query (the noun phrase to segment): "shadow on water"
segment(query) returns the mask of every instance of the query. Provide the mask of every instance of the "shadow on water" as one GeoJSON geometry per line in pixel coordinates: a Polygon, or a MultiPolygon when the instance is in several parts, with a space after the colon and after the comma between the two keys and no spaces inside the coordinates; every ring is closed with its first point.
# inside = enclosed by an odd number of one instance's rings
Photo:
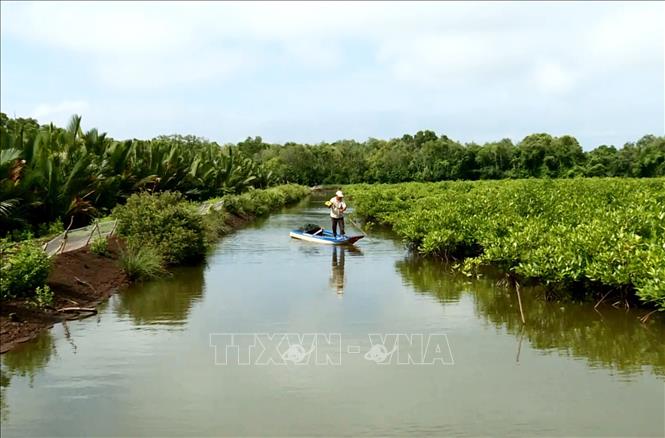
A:
{"type": "Polygon", "coordinates": [[[134,324],[140,325],[145,324],[183,325],[187,319],[192,305],[203,298],[205,265],[182,267],[173,270],[173,276],[158,280],[144,283],[138,283],[129,287],[120,294],[114,311],[118,316],[131,318],[134,324]]]}
{"type": "Polygon", "coordinates": [[[623,375],[640,374],[644,366],[651,367],[656,374],[665,375],[665,349],[662,344],[665,337],[665,322],[655,319],[644,325],[638,321],[638,313],[606,307],[595,311],[591,303],[561,302],[548,302],[542,298],[542,291],[537,288],[521,288],[521,295],[526,325],[522,325],[515,291],[497,285],[497,278],[470,279],[461,274],[450,272],[450,268],[441,261],[412,256],[396,262],[396,269],[407,283],[419,293],[433,295],[444,305],[458,302],[464,294],[469,294],[473,300],[475,314],[497,328],[505,330],[519,339],[527,340],[533,348],[546,352],[555,352],[574,357],[585,358],[591,367],[611,367],[623,375]]]}

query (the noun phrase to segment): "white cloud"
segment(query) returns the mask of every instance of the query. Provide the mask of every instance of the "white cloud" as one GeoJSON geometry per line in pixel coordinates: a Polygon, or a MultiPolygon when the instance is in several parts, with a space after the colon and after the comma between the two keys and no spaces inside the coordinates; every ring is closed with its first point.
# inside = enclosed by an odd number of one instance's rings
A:
{"type": "MultiPolygon", "coordinates": [[[[465,124],[473,139],[484,126],[494,132],[530,132],[531,126],[544,131],[554,121],[570,123],[569,132],[593,127],[579,122],[589,113],[625,120],[639,100],[646,108],[644,95],[658,85],[654,72],[663,75],[665,5],[661,3],[617,2],[418,2],[414,3],[380,2],[327,3],[317,2],[244,3],[208,2],[105,2],[35,3],[1,2],[3,49],[19,41],[23,48],[73,61],[74,74],[65,65],[56,74],[86,79],[85,97],[94,104],[95,120],[103,130],[106,119],[123,117],[144,102],[169,108],[187,106],[173,118],[166,112],[161,131],[169,133],[175,120],[187,120],[188,114],[197,114],[188,126],[224,126],[219,114],[236,131],[269,137],[270,133],[255,131],[306,119],[335,121],[328,131],[359,132],[362,125],[381,126],[382,120],[405,120],[414,128],[423,123],[436,130],[437,122],[450,130],[465,124]],[[606,91],[609,85],[621,93],[606,91]],[[545,107],[547,118],[537,111],[545,107]]],[[[29,64],[30,60],[2,53],[3,92],[11,76],[11,92],[2,96],[2,109],[35,108],[37,99],[71,104],[71,95],[81,96],[80,90],[56,89],[35,81],[21,85],[21,72],[10,64],[17,61],[29,64]]],[[[650,105],[642,119],[663,114],[663,109],[650,105]]],[[[604,132],[603,123],[618,124],[599,117],[595,131],[604,132]]],[[[39,108],[46,117],[60,103],[39,108]]],[[[161,120],[151,114],[148,119],[157,126],[161,120]]],[[[663,83],[654,93],[662,95],[663,83]]],[[[112,126],[126,126],[120,120],[112,126]]]]}
{"type": "Polygon", "coordinates": [[[535,67],[532,78],[536,86],[541,92],[548,93],[564,93],[570,91],[573,87],[576,79],[574,73],[572,73],[556,62],[543,62],[535,67]]]}
{"type": "Polygon", "coordinates": [[[131,55],[117,56],[101,59],[96,63],[95,71],[100,79],[106,84],[118,89],[132,90],[139,89],[147,90],[168,88],[173,86],[210,80],[222,80],[243,69],[251,68],[253,61],[237,50],[212,50],[207,52],[181,53],[176,56],[156,55],[149,57],[141,55],[131,55]]]}
{"type": "Polygon", "coordinates": [[[510,37],[491,38],[483,33],[470,33],[436,34],[432,33],[414,36],[406,39],[388,39],[383,42],[378,53],[378,60],[385,64],[396,77],[402,80],[413,81],[429,87],[437,85],[444,86],[453,82],[466,81],[479,76],[494,74],[505,65],[514,63],[516,45],[505,44],[510,37]]]}
{"type": "Polygon", "coordinates": [[[118,7],[113,3],[71,2],[67,3],[55,2],[39,2],[22,4],[3,4],[3,13],[2,32],[25,40],[47,45],[54,48],[91,53],[110,54],[167,52],[175,47],[184,47],[193,39],[191,29],[177,25],[176,16],[161,15],[156,4],[152,9],[140,4],[128,8],[118,7]]]}
{"type": "Polygon", "coordinates": [[[83,114],[91,108],[86,101],[79,100],[71,101],[66,100],[56,103],[42,103],[36,106],[32,111],[30,115],[42,123],[47,123],[52,122],[57,125],[64,126],[66,125],[73,114],[83,114]]]}
{"type": "Polygon", "coordinates": [[[591,56],[601,57],[612,64],[632,64],[648,59],[650,54],[659,51],[663,52],[665,19],[665,8],[662,2],[644,3],[634,2],[638,5],[631,4],[600,17],[597,22],[590,24],[590,29],[582,42],[586,44],[591,56]]]}
{"type": "Polygon", "coordinates": [[[343,57],[342,51],[337,45],[320,41],[312,40],[299,40],[284,46],[288,59],[298,59],[306,68],[319,69],[331,69],[339,66],[343,57]]]}
{"type": "Polygon", "coordinates": [[[270,62],[259,48],[266,44],[281,49],[284,63],[295,62],[305,67],[328,69],[339,65],[344,56],[342,43],[353,40],[363,41],[376,50],[376,58],[397,78],[431,85],[445,81],[464,81],[477,75],[491,75],[504,72],[507,66],[520,66],[521,71],[537,69],[538,82],[553,89],[566,88],[579,65],[569,64],[565,73],[534,59],[534,53],[542,50],[545,57],[573,57],[577,53],[595,57],[595,64],[640,61],[649,48],[662,46],[663,4],[631,6],[622,4],[595,18],[595,10],[584,5],[571,5],[569,11],[558,3],[540,5],[505,3],[417,3],[413,4],[361,2],[355,3],[296,2],[238,3],[191,2],[143,3],[69,3],[41,2],[25,4],[3,4],[2,32],[35,43],[86,54],[101,79],[107,84],[131,89],[148,85],[153,88],[212,79],[221,79],[240,73],[251,65],[270,62]],[[557,18],[565,9],[568,27],[557,23],[557,18]],[[109,64],[118,69],[119,74],[109,73],[109,64]]]}

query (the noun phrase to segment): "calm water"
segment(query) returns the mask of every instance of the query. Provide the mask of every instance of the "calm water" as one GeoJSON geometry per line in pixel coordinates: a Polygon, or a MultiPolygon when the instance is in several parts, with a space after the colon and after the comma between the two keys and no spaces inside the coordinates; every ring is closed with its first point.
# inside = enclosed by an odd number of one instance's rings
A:
{"type": "MultiPolygon", "coordinates": [[[[657,321],[641,326],[634,313],[606,307],[595,313],[590,305],[546,303],[525,290],[526,327],[522,328],[515,296],[486,280],[472,280],[444,273],[440,263],[409,257],[400,242],[378,232],[359,242],[356,252],[288,239],[288,230],[307,222],[327,223],[326,212],[318,201],[292,208],[223,239],[208,258],[205,266],[178,269],[171,279],[134,286],[106,302],[98,317],[57,326],[38,340],[2,356],[2,436],[108,435],[489,435],[664,436],[665,430],[665,324],[657,321]],[[212,348],[220,342],[210,333],[329,334],[327,341],[313,344],[314,334],[303,337],[306,359],[300,364],[260,365],[246,353],[251,365],[238,365],[241,349],[212,348]],[[385,335],[383,356],[367,356],[384,364],[365,358],[376,342],[369,334],[385,335]],[[436,358],[431,365],[398,364],[406,356],[415,361],[436,358]],[[227,365],[214,365],[228,350],[227,365]],[[399,334],[414,335],[409,346],[399,334]],[[332,359],[327,365],[316,365],[320,357],[332,359]]],[[[291,360],[303,359],[301,350],[291,360]]]]}

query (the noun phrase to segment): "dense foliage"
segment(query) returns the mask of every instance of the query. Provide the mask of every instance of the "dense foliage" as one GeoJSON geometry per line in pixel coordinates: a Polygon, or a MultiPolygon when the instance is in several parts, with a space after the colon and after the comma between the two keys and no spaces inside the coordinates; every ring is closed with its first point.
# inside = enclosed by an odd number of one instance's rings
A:
{"type": "Polygon", "coordinates": [[[26,241],[19,243],[0,242],[0,273],[0,299],[4,299],[16,297],[26,297],[33,296],[36,289],[45,285],[50,269],[50,261],[45,253],[38,244],[32,241],[26,241]]]}
{"type": "Polygon", "coordinates": [[[430,182],[445,180],[472,180],[518,178],[565,178],[577,176],[594,177],[648,177],[665,176],[665,137],[644,136],[635,143],[628,143],[619,149],[604,144],[586,153],[573,136],[554,137],[544,133],[529,135],[517,144],[508,139],[482,144],[462,144],[445,136],[439,136],[431,131],[420,131],[413,136],[409,135],[389,140],[370,139],[364,142],[348,140],[310,145],[291,143],[276,145],[263,143],[261,137],[251,138],[238,144],[239,151],[263,164],[277,180],[310,185],[336,183],[392,183],[413,181],[430,182]]]}
{"type": "Polygon", "coordinates": [[[205,250],[204,227],[202,218],[194,204],[183,199],[182,195],[177,192],[165,192],[152,194],[145,193],[135,194],[128,199],[126,204],[117,206],[113,211],[113,216],[118,220],[117,233],[126,238],[130,246],[151,246],[156,249],[166,263],[171,264],[185,263],[199,259],[203,256],[205,250]]]}
{"type": "Polygon", "coordinates": [[[289,184],[263,189],[251,190],[240,195],[227,195],[221,198],[215,198],[208,201],[202,206],[203,218],[207,242],[213,242],[218,238],[228,232],[228,223],[230,215],[243,218],[247,218],[255,216],[262,216],[283,207],[301,200],[310,193],[310,189],[304,186],[289,184]]]}
{"type": "Polygon", "coordinates": [[[12,229],[31,228],[38,231],[38,225],[59,220],[67,224],[73,217],[76,225],[87,223],[91,216],[107,214],[116,204],[125,202],[133,193],[148,190],[152,192],[177,191],[192,200],[202,200],[231,193],[239,193],[251,187],[266,187],[271,181],[271,176],[252,160],[234,151],[233,147],[221,147],[215,143],[191,136],[162,136],[149,141],[130,140],[117,142],[94,129],[84,132],[81,127],[81,117],[74,116],[66,130],[50,125],[40,126],[34,119],[10,119],[0,112],[0,235],[12,229]]]}
{"type": "Polygon", "coordinates": [[[223,198],[223,205],[225,210],[230,213],[242,215],[261,216],[265,215],[276,209],[300,200],[310,192],[307,187],[296,185],[283,185],[263,190],[252,190],[240,195],[228,195],[223,198]]]}
{"type": "Polygon", "coordinates": [[[494,265],[519,277],[570,286],[601,285],[624,291],[635,291],[640,298],[665,310],[665,179],[578,179],[567,180],[536,180],[418,183],[391,185],[358,185],[347,187],[357,214],[365,219],[391,225],[395,231],[423,253],[457,257],[466,255],[465,268],[471,270],[480,265],[494,265]]]}
{"type": "Polygon", "coordinates": [[[334,183],[353,183],[496,179],[511,178],[562,178],[576,176],[599,176],[652,177],[665,176],[665,138],[648,135],[619,149],[604,145],[585,153],[573,136],[553,137],[547,134],[531,134],[517,144],[508,139],[484,144],[463,144],[428,130],[385,141],[373,139],[362,142],[348,140],[312,145],[289,143],[282,145],[264,143],[260,137],[250,138],[235,145],[222,146],[194,136],[163,136],[148,140],[117,141],[94,129],[84,132],[81,127],[81,118],[75,115],[66,129],[48,125],[40,126],[35,119],[11,119],[0,112],[0,236],[14,229],[25,229],[38,234],[40,225],[57,221],[68,224],[72,218],[76,226],[87,223],[92,216],[106,215],[117,203],[124,203],[131,194],[141,191],[178,191],[190,200],[201,200],[232,194],[239,194],[251,188],[265,188],[277,182],[290,182],[307,185],[334,183]]]}

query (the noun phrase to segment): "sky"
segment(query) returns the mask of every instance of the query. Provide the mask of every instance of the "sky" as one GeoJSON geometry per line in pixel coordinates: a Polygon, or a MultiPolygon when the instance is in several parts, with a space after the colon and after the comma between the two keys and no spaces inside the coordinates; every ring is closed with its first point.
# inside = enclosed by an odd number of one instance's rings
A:
{"type": "Polygon", "coordinates": [[[517,141],[534,132],[576,136],[586,151],[602,144],[622,145],[648,134],[665,135],[665,2],[421,2],[268,3],[176,2],[0,2],[0,110],[8,115],[64,125],[73,113],[82,115],[84,129],[97,128],[115,138],[148,138],[165,134],[192,134],[225,144],[258,135],[270,143],[291,141],[313,143],[343,139],[391,138],[427,129],[463,142],[483,142],[509,138],[517,141]]]}

